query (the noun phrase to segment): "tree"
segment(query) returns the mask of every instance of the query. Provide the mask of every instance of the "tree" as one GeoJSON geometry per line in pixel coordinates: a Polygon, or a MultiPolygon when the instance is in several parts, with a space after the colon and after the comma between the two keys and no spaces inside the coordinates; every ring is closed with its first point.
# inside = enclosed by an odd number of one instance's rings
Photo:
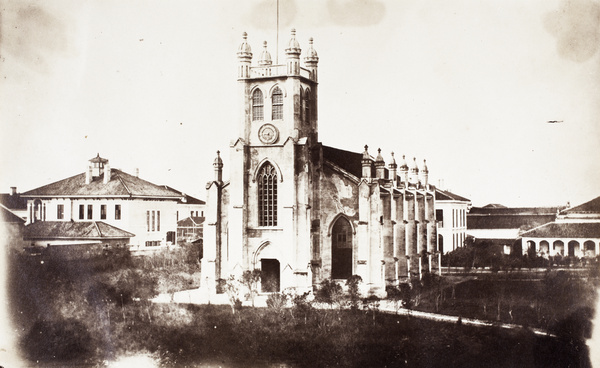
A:
{"type": "Polygon", "coordinates": [[[258,286],[261,280],[261,270],[257,269],[251,270],[253,271],[248,270],[244,271],[241,277],[241,283],[247,288],[248,292],[245,296],[250,299],[253,307],[255,306],[255,298],[258,293],[258,286]]]}

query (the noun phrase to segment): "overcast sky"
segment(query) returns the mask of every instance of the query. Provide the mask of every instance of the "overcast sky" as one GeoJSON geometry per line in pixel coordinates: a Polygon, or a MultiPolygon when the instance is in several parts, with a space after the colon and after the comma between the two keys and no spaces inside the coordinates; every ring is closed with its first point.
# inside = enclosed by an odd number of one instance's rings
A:
{"type": "MultiPolygon", "coordinates": [[[[320,139],[325,145],[360,152],[367,143],[373,156],[379,146],[386,161],[391,153],[427,160],[432,184],[443,178],[445,188],[471,199],[474,205],[494,203],[517,206],[577,204],[600,196],[600,3],[588,0],[557,1],[428,1],[280,0],[279,62],[284,62],[283,49],[294,27],[304,55],[310,36],[319,55],[319,117],[320,139]],[[548,125],[549,120],[564,121],[548,125]]],[[[0,82],[1,155],[0,192],[8,192],[11,185],[23,192],[83,172],[89,159],[98,154],[110,160],[111,166],[133,174],[138,167],[141,177],[158,184],[166,184],[203,199],[205,183],[213,178],[212,165],[216,150],[222,150],[227,175],[229,142],[236,137],[236,51],[246,30],[256,61],[265,40],[276,59],[276,0],[236,1],[97,1],[1,1],[0,82]]]]}

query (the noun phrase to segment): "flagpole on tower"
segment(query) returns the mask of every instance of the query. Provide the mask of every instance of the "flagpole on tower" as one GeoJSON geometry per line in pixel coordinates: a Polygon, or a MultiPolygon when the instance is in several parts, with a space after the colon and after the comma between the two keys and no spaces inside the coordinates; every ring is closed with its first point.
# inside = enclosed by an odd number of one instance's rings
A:
{"type": "Polygon", "coordinates": [[[277,5],[276,8],[277,27],[276,34],[276,60],[275,64],[278,65],[278,55],[279,37],[279,0],[276,0],[277,5]]]}

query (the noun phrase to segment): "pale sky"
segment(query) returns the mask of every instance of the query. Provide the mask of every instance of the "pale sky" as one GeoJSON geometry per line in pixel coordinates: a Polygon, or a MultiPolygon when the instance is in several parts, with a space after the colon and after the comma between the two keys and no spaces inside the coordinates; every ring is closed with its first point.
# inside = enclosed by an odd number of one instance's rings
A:
{"type": "MultiPolygon", "coordinates": [[[[293,27],[304,54],[311,36],[319,56],[319,136],[323,144],[361,153],[366,143],[374,156],[378,147],[388,161],[391,153],[427,161],[433,185],[443,178],[444,188],[471,199],[476,207],[492,203],[519,206],[578,204],[600,196],[600,3],[591,0],[519,1],[280,0],[279,62],[284,62],[283,50],[293,27]],[[564,122],[548,124],[549,119],[564,122]]],[[[3,1],[1,5],[0,74],[0,107],[1,135],[0,192],[8,192],[13,185],[25,191],[84,172],[88,160],[98,154],[110,160],[111,166],[133,174],[138,167],[142,178],[158,184],[166,184],[204,200],[205,183],[213,178],[212,163],[218,149],[223,153],[226,179],[230,140],[237,138],[236,52],[245,30],[256,61],[265,39],[274,60],[276,52],[276,0],[230,1],[92,1],[3,1]]]]}

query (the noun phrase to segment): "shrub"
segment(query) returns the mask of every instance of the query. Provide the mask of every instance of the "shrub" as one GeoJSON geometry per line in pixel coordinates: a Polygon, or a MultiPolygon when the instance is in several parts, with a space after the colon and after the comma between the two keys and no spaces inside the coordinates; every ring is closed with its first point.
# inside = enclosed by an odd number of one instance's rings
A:
{"type": "Polygon", "coordinates": [[[267,307],[271,309],[277,313],[281,315],[285,310],[287,306],[288,302],[288,298],[285,294],[281,293],[273,293],[268,296],[266,303],[267,303],[267,307]]]}
{"type": "Polygon", "coordinates": [[[344,293],[341,285],[336,282],[332,280],[324,280],[317,291],[316,298],[317,301],[329,304],[333,307],[335,305],[341,307],[343,303],[344,293]]]}
{"type": "Polygon", "coordinates": [[[350,300],[350,306],[352,310],[358,309],[360,298],[359,289],[359,285],[362,281],[361,276],[357,275],[350,276],[346,282],[346,286],[348,287],[348,292],[350,300]]]}

